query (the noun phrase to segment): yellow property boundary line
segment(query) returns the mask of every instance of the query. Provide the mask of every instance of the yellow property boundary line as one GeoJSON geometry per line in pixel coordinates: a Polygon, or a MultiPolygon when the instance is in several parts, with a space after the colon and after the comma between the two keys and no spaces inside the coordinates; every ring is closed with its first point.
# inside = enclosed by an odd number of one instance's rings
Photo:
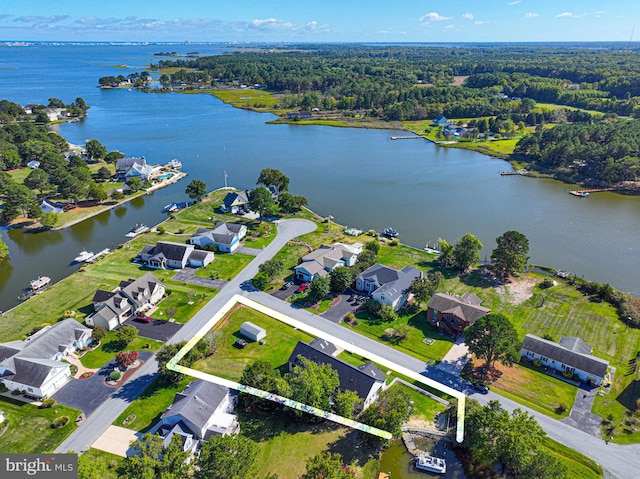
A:
{"type": "Polygon", "coordinates": [[[191,349],[237,304],[241,304],[265,314],[277,320],[307,333],[313,336],[323,338],[348,351],[366,358],[389,369],[393,370],[422,384],[440,391],[457,399],[458,407],[456,441],[460,443],[464,437],[464,426],[465,394],[419,374],[409,369],[378,356],[339,338],[331,336],[319,330],[243,296],[236,294],[204,325],[166,365],[168,369],[187,375],[266,399],[330,420],[389,440],[392,436],[390,433],[359,422],[318,409],[269,392],[264,391],[184,366],[178,364],[191,349]]]}

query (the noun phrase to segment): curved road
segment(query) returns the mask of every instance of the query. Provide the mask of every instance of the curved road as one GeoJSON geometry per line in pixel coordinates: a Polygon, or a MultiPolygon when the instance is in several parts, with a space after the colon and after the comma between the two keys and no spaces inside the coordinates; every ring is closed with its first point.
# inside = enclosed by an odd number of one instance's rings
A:
{"type": "MultiPolygon", "coordinates": [[[[288,315],[296,319],[394,362],[458,390],[470,392],[467,384],[457,376],[429,365],[422,361],[325,319],[265,293],[255,291],[250,282],[258,271],[258,266],[272,257],[291,239],[315,230],[316,225],[307,220],[287,220],[279,223],[277,236],[235,279],[231,281],[178,332],[169,342],[176,342],[189,339],[234,295],[239,293],[270,308],[288,315]]],[[[626,479],[640,476],[640,444],[624,446],[608,443],[600,439],[490,392],[486,395],[472,394],[482,405],[493,399],[499,400],[504,408],[510,410],[519,408],[534,416],[550,437],[576,450],[598,462],[603,468],[606,478],[626,479]]],[[[71,450],[80,451],[85,449],[96,440],[135,397],[139,395],[157,373],[157,364],[150,359],[133,378],[89,417],[84,424],[67,439],[55,452],[64,452],[71,450]]]]}

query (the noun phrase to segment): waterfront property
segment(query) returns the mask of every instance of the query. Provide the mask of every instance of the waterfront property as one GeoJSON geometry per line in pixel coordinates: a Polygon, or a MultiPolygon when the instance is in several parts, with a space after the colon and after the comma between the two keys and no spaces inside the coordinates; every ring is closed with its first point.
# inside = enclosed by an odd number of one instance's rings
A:
{"type": "Polygon", "coordinates": [[[53,203],[47,199],[43,199],[40,205],[40,208],[43,213],[49,213],[49,212],[57,214],[62,214],[64,211],[63,205],[59,202],[53,203]]]}
{"type": "Polygon", "coordinates": [[[299,341],[290,356],[288,362],[290,371],[301,364],[299,357],[302,357],[320,365],[328,365],[338,373],[340,384],[339,388],[342,392],[349,390],[355,392],[362,402],[362,409],[366,408],[377,399],[380,390],[384,387],[387,377],[372,361],[357,367],[347,363],[335,357],[341,351],[328,341],[321,339],[316,339],[307,344],[299,341]]]}
{"type": "Polygon", "coordinates": [[[214,258],[214,252],[194,251],[196,246],[172,242],[158,241],[155,246],[146,244],[138,255],[143,264],[150,268],[159,269],[181,269],[189,265],[195,267],[207,266],[214,258]]]}
{"type": "Polygon", "coordinates": [[[491,310],[481,306],[482,300],[472,293],[466,293],[460,297],[441,293],[436,293],[432,297],[427,305],[427,321],[431,324],[438,327],[443,333],[454,336],[458,336],[463,332],[465,328],[472,324],[479,318],[491,312],[491,310]]]}
{"type": "Polygon", "coordinates": [[[248,198],[249,190],[245,190],[243,191],[231,192],[226,195],[223,202],[220,206],[220,210],[225,213],[231,213],[235,214],[248,212],[250,211],[248,198]]]}
{"type": "Polygon", "coordinates": [[[605,360],[592,355],[592,347],[577,337],[562,337],[558,343],[541,338],[531,334],[526,334],[524,340],[520,355],[532,361],[537,360],[545,366],[550,367],[561,373],[570,373],[582,381],[596,386],[600,386],[606,374],[609,362],[605,360]]]}
{"type": "Polygon", "coordinates": [[[97,290],[92,300],[94,312],[85,319],[86,324],[93,327],[100,326],[108,330],[112,330],[120,326],[135,311],[145,310],[159,302],[165,293],[165,286],[151,273],[147,273],[136,280],[121,281],[118,287],[114,291],[97,290]]]}
{"type": "Polygon", "coordinates": [[[217,251],[222,252],[231,253],[237,249],[240,245],[240,241],[246,236],[247,229],[245,225],[233,223],[223,223],[221,222],[216,224],[215,228],[211,229],[207,228],[199,228],[193,236],[189,239],[189,243],[198,246],[202,248],[211,246],[215,247],[217,251]]]}
{"type": "Polygon", "coordinates": [[[71,376],[69,364],[62,361],[66,356],[86,347],[91,343],[91,330],[82,325],[72,318],[68,318],[51,326],[45,327],[26,340],[18,340],[0,344],[0,383],[4,384],[8,389],[21,391],[38,398],[49,397],[64,385],[71,376]]]}
{"type": "Polygon", "coordinates": [[[412,266],[406,266],[400,270],[379,264],[375,264],[356,277],[356,290],[370,293],[372,298],[381,304],[387,305],[392,307],[394,311],[399,310],[406,302],[409,296],[409,288],[411,283],[414,279],[422,277],[422,272],[412,266]]]}
{"type": "Polygon", "coordinates": [[[158,432],[163,439],[166,448],[169,444],[173,436],[179,435],[184,451],[195,451],[201,442],[206,440],[215,435],[225,435],[239,432],[239,424],[236,416],[232,413],[237,401],[237,392],[233,391],[226,387],[203,380],[195,380],[188,384],[182,392],[176,394],[172,403],[161,417],[158,432]]]}
{"type": "Polygon", "coordinates": [[[362,244],[358,243],[351,245],[340,243],[336,243],[332,245],[322,245],[317,249],[301,258],[301,264],[294,268],[296,279],[305,282],[312,282],[315,278],[326,276],[337,267],[342,266],[350,267],[354,265],[359,255],[362,251],[362,244]]]}

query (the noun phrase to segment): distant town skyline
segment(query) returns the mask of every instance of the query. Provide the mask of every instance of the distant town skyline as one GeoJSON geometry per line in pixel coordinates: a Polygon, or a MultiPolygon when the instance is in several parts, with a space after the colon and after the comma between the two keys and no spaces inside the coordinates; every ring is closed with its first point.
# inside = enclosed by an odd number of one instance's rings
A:
{"type": "Polygon", "coordinates": [[[322,0],[293,1],[276,0],[217,2],[206,0],[184,0],[180,2],[161,0],[112,1],[100,2],[81,0],[21,0],[0,5],[0,41],[106,41],[277,42],[535,42],[558,41],[627,41],[640,39],[640,23],[635,33],[636,22],[640,19],[640,3],[636,0],[621,0],[611,3],[592,0],[490,0],[483,2],[464,0],[449,2],[402,0],[395,2],[376,0],[322,0]]]}

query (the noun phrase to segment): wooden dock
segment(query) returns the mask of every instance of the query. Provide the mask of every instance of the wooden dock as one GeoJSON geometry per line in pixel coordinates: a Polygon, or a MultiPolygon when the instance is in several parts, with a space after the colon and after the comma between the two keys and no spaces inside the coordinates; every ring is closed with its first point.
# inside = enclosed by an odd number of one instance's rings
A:
{"type": "Polygon", "coordinates": [[[400,140],[419,139],[424,139],[424,137],[415,135],[417,136],[391,136],[390,139],[393,140],[400,140]]]}
{"type": "Polygon", "coordinates": [[[522,170],[506,171],[501,171],[500,174],[502,176],[511,176],[516,175],[521,176],[525,176],[529,173],[528,172],[527,170],[521,169],[522,170]]]}
{"type": "Polygon", "coordinates": [[[617,189],[615,188],[598,188],[600,189],[579,190],[573,190],[569,191],[570,194],[579,197],[585,197],[592,193],[608,191],[613,191],[617,189]]]}

